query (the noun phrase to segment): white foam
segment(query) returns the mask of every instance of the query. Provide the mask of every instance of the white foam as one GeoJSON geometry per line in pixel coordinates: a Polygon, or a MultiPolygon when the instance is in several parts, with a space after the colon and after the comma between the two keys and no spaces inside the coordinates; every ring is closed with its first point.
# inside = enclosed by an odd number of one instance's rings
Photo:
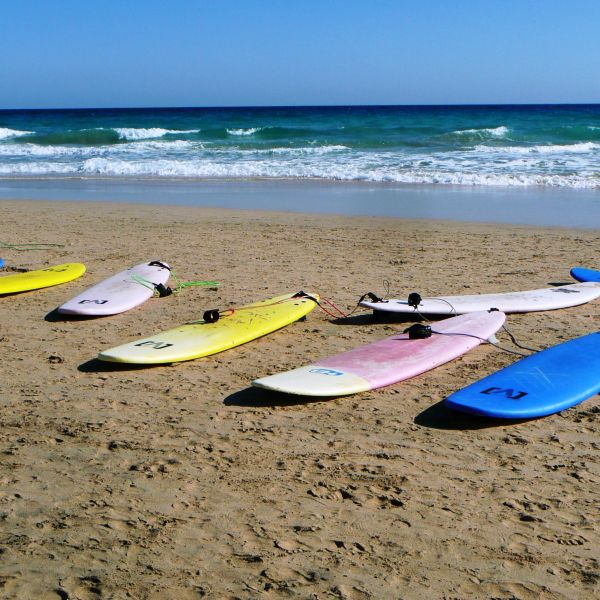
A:
{"type": "Polygon", "coordinates": [[[587,153],[600,149],[600,144],[592,142],[582,142],[573,144],[557,144],[526,146],[507,146],[503,147],[479,145],[475,146],[474,150],[481,152],[510,155],[545,154],[574,153],[587,153]]]}
{"type": "Polygon", "coordinates": [[[77,166],[71,163],[67,164],[63,163],[58,163],[41,162],[37,163],[5,164],[0,164],[0,175],[12,176],[17,175],[25,175],[29,176],[34,175],[73,175],[77,173],[77,166]]]}
{"type": "Polygon", "coordinates": [[[99,148],[89,147],[53,146],[46,146],[28,143],[26,144],[18,144],[0,145],[0,156],[25,157],[47,157],[72,156],[96,154],[101,151],[99,148]]]}
{"type": "Polygon", "coordinates": [[[495,128],[487,128],[459,130],[453,132],[453,134],[461,136],[473,136],[481,138],[490,137],[494,137],[498,138],[506,136],[510,130],[505,126],[500,126],[495,128]]]}
{"type": "Polygon", "coordinates": [[[259,150],[258,152],[277,155],[277,154],[294,156],[295,155],[321,155],[342,152],[350,149],[346,146],[340,145],[331,145],[327,146],[304,147],[292,148],[279,147],[266,150],[259,150]]]}
{"type": "Polygon", "coordinates": [[[228,129],[226,130],[229,135],[238,136],[249,136],[262,130],[262,128],[258,127],[254,128],[242,129],[228,129]]]}
{"type": "Polygon", "coordinates": [[[34,132],[29,131],[25,131],[12,129],[8,128],[0,127],[0,139],[5,139],[27,135],[34,132]]]}
{"type": "Polygon", "coordinates": [[[128,161],[99,157],[86,160],[79,169],[79,173],[114,176],[139,176],[217,178],[249,178],[253,177],[276,178],[314,178],[361,181],[455,185],[516,187],[535,186],[579,188],[600,188],[600,179],[574,174],[512,172],[478,172],[433,168],[422,169],[417,165],[373,165],[372,156],[366,155],[361,159],[347,162],[290,160],[286,161],[261,160],[247,161],[193,160],[182,161],[161,159],[152,161],[128,161]]]}
{"type": "Polygon", "coordinates": [[[467,149],[432,153],[403,151],[356,151],[342,145],[260,149],[226,148],[221,145],[204,147],[200,141],[170,140],[146,140],[96,147],[48,146],[12,143],[0,145],[0,170],[2,175],[92,175],[118,177],[247,178],[317,178],[333,180],[453,185],[516,187],[533,186],[600,189],[598,162],[600,144],[585,143],[566,146],[553,146],[564,150],[541,153],[531,147],[493,148],[483,145],[467,149]]]}
{"type": "Polygon", "coordinates": [[[117,132],[121,139],[132,140],[137,140],[159,138],[168,134],[186,134],[199,132],[201,130],[172,130],[160,128],[114,128],[114,131],[117,132]]]}

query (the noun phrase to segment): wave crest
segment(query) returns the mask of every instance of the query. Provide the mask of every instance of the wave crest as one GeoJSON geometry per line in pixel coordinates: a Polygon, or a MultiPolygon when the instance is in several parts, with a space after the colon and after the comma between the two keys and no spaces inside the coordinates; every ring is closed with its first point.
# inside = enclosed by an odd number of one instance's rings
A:
{"type": "Polygon", "coordinates": [[[242,129],[243,128],[235,129],[226,129],[227,133],[234,136],[249,136],[262,130],[259,126],[254,128],[242,129]]]}
{"type": "Polygon", "coordinates": [[[453,131],[441,137],[457,138],[461,141],[482,141],[492,139],[496,139],[505,138],[509,132],[508,126],[499,126],[494,128],[475,128],[453,131]]]}
{"type": "Polygon", "coordinates": [[[139,140],[160,138],[166,135],[171,135],[196,133],[201,130],[175,130],[160,128],[113,128],[122,140],[134,141],[139,140]]]}
{"type": "Polygon", "coordinates": [[[573,144],[553,144],[529,146],[491,146],[481,145],[475,146],[474,150],[484,153],[515,155],[546,154],[579,153],[588,153],[600,149],[600,144],[592,142],[582,142],[573,144]]]}
{"type": "Polygon", "coordinates": [[[32,133],[31,131],[27,131],[17,130],[9,128],[0,127],[0,139],[6,139],[14,137],[19,137],[24,135],[28,135],[32,133]]]}

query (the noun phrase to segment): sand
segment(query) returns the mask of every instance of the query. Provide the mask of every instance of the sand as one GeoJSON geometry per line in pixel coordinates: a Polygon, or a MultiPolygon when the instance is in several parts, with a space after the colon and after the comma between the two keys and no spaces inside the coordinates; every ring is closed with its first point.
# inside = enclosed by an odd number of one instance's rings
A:
{"type": "MultiPolygon", "coordinates": [[[[523,423],[485,421],[452,413],[440,404],[449,393],[517,359],[488,345],[415,379],[372,392],[324,401],[285,397],[249,388],[251,380],[386,337],[407,326],[397,322],[375,322],[360,309],[350,319],[335,321],[317,308],[306,319],[261,339],[213,357],[153,368],[125,368],[95,361],[97,351],[201,317],[205,309],[234,306],[301,289],[317,292],[348,312],[367,290],[382,294],[388,281],[390,296],[454,294],[529,289],[570,282],[571,265],[598,266],[598,231],[156,206],[89,203],[2,201],[3,243],[56,242],[64,247],[24,252],[1,249],[8,268],[39,268],[68,261],[86,263],[87,275],[66,285],[0,298],[0,598],[73,599],[393,598],[589,598],[600,595],[600,541],[597,493],[600,475],[597,396],[563,413],[523,423]],[[86,320],[59,318],[52,309],[94,283],[130,265],[155,258],[169,262],[181,281],[208,279],[223,282],[218,289],[188,288],[117,316],[86,320]]],[[[508,316],[508,327],[521,343],[540,349],[598,329],[600,301],[562,311],[508,316]]]]}

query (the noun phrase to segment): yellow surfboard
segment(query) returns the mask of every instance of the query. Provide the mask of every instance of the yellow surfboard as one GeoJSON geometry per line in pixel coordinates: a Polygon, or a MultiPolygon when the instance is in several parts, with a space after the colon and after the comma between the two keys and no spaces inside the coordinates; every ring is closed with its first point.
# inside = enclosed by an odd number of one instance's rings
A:
{"type": "MultiPolygon", "coordinates": [[[[301,293],[295,294],[286,294],[238,308],[220,311],[218,320],[211,322],[210,315],[205,313],[205,320],[194,322],[136,341],[131,342],[99,353],[98,358],[103,361],[139,364],[161,364],[189,360],[217,353],[245,343],[272,332],[302,318],[315,308],[319,299],[317,295],[301,293]]],[[[215,313],[219,311],[206,311],[215,313]]]]}
{"type": "Polygon", "coordinates": [[[31,271],[3,276],[0,276],[0,295],[28,291],[53,286],[71,281],[83,275],[85,271],[85,265],[78,263],[64,263],[44,269],[31,271]]]}

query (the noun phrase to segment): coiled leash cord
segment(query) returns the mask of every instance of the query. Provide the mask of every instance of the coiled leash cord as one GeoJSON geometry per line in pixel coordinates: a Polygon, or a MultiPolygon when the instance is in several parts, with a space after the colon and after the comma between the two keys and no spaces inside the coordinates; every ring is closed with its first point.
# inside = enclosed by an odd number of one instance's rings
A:
{"type": "Polygon", "coordinates": [[[214,287],[218,287],[221,283],[214,281],[197,281],[181,282],[168,265],[159,261],[153,261],[147,264],[150,266],[156,266],[168,269],[176,283],[176,287],[174,289],[161,283],[157,284],[148,280],[141,276],[136,274],[131,274],[131,279],[135,282],[154,291],[160,298],[175,294],[185,287],[197,286],[214,287]]]}

